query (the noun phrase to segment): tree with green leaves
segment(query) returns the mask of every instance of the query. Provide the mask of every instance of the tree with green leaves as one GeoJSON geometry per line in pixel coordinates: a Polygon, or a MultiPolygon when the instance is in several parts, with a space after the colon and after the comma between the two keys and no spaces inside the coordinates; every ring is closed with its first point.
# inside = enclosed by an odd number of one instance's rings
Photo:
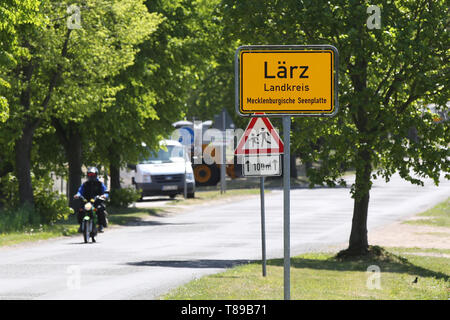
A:
{"type": "Polygon", "coordinates": [[[117,93],[114,108],[110,108],[105,112],[101,110],[92,115],[98,122],[94,137],[94,149],[92,163],[101,163],[109,167],[112,190],[120,188],[119,168],[127,163],[135,163],[149,150],[142,147],[143,141],[151,150],[159,147],[159,140],[170,135],[173,130],[172,123],[181,119],[193,109],[190,99],[203,82],[199,74],[209,67],[211,60],[209,56],[211,41],[208,37],[210,33],[209,22],[217,1],[160,0],[146,2],[149,12],[160,15],[163,19],[156,32],[139,46],[140,50],[135,59],[135,63],[124,70],[112,80],[116,83],[123,85],[123,89],[117,93]],[[105,137],[104,132],[109,132],[105,137]]]}
{"type": "MultiPolygon", "coordinates": [[[[89,125],[82,123],[85,118],[100,108],[112,107],[115,95],[123,87],[105,80],[115,76],[123,69],[132,64],[138,50],[136,46],[156,30],[160,17],[155,14],[149,14],[141,0],[110,1],[86,0],[78,7],[71,7],[69,2],[42,0],[39,5],[39,11],[36,16],[37,24],[24,23],[17,26],[17,45],[20,49],[21,54],[13,65],[0,66],[2,74],[11,87],[1,89],[1,94],[8,99],[11,117],[2,129],[2,134],[8,133],[13,140],[14,164],[19,186],[20,203],[33,203],[33,190],[31,182],[31,152],[36,131],[42,124],[47,126],[52,122],[58,122],[61,128],[71,127],[72,133],[78,129],[89,130],[89,125]]],[[[68,139],[78,137],[67,135],[68,139]]]]}
{"type": "Polygon", "coordinates": [[[11,142],[13,136],[4,129],[4,123],[9,119],[9,104],[5,92],[11,89],[11,85],[6,74],[7,70],[14,67],[18,59],[26,53],[19,44],[19,31],[22,25],[29,25],[37,27],[40,22],[38,18],[39,0],[33,0],[19,1],[15,0],[5,0],[0,3],[0,126],[0,198],[2,197],[3,183],[2,178],[14,171],[13,162],[13,146],[11,142]]]}
{"type": "MultiPolygon", "coordinates": [[[[0,65],[13,65],[16,61],[15,55],[16,57],[22,53],[18,44],[18,28],[24,24],[37,25],[40,21],[37,19],[39,0],[33,0],[19,1],[15,0],[4,0],[0,5],[0,10],[1,14],[0,21],[0,65]]],[[[0,95],[0,123],[6,121],[9,115],[9,110],[6,97],[0,95]]],[[[0,74],[0,87],[10,88],[10,84],[6,80],[2,74],[0,74]]]]}
{"type": "Polygon", "coordinates": [[[341,254],[355,255],[364,254],[368,252],[367,223],[370,191],[373,179],[380,177],[388,181],[396,171],[403,178],[415,184],[423,185],[423,178],[430,177],[437,183],[444,172],[449,179],[449,157],[448,146],[450,139],[448,122],[433,123],[433,114],[425,106],[433,102],[437,110],[448,112],[446,104],[450,99],[448,70],[449,56],[448,20],[449,10],[445,0],[429,1],[398,0],[394,1],[376,1],[382,15],[380,29],[373,28],[371,12],[365,2],[340,0],[332,1],[303,0],[269,1],[241,1],[223,0],[220,12],[223,16],[224,38],[239,40],[239,44],[332,44],[339,50],[339,112],[333,119],[305,118],[294,118],[292,134],[292,147],[301,151],[305,161],[321,161],[321,168],[312,168],[307,172],[312,185],[329,185],[346,184],[341,175],[350,167],[356,170],[355,182],[350,186],[354,204],[352,227],[348,249],[341,254]],[[418,139],[409,139],[411,128],[417,132],[418,139]]]}

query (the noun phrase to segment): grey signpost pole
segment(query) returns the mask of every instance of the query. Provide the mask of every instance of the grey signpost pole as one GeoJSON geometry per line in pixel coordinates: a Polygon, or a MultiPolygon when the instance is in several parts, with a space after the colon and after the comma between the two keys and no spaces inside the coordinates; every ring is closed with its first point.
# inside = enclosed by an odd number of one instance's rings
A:
{"type": "Polygon", "coordinates": [[[283,119],[284,151],[283,174],[283,191],[284,195],[283,216],[284,260],[284,300],[290,300],[290,134],[291,120],[290,116],[283,116],[282,119],[283,119]]]}
{"type": "Polygon", "coordinates": [[[226,117],[225,113],[225,109],[223,109],[222,112],[221,116],[222,124],[222,138],[221,159],[221,165],[220,169],[221,175],[221,193],[225,193],[226,189],[226,121],[225,117],[226,117]]]}
{"type": "Polygon", "coordinates": [[[184,170],[184,192],[183,194],[185,199],[187,199],[187,169],[186,167],[188,159],[188,151],[186,146],[182,146],[184,147],[184,170]]]}
{"type": "Polygon", "coordinates": [[[261,210],[261,230],[262,250],[262,274],[264,278],[266,275],[266,249],[265,228],[265,210],[264,189],[264,177],[260,177],[260,190],[261,210]]]}

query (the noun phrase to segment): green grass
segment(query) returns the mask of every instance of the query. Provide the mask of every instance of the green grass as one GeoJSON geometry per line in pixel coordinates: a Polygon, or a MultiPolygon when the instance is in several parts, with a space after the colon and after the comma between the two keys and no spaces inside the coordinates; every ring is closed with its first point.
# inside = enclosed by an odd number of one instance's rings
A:
{"type": "Polygon", "coordinates": [[[404,223],[416,225],[426,225],[444,227],[450,227],[450,197],[444,201],[432,208],[416,216],[419,218],[424,217],[421,219],[404,221],[404,223]]]}
{"type": "MultiPolygon", "coordinates": [[[[411,254],[416,248],[405,250],[398,248],[393,248],[391,253],[387,253],[381,258],[372,258],[348,261],[339,261],[332,253],[316,253],[304,254],[291,259],[291,299],[297,299],[404,299],[448,299],[450,290],[449,259],[441,257],[416,256],[411,254]],[[368,276],[372,275],[366,271],[370,265],[378,265],[381,270],[381,289],[371,289],[367,287],[368,276]],[[412,282],[418,276],[418,283],[412,282]]],[[[192,281],[162,297],[164,299],[259,299],[283,299],[283,260],[279,259],[268,260],[267,277],[262,277],[261,266],[259,262],[238,266],[221,273],[208,276],[192,281]]]]}
{"type": "MultiPolygon", "coordinates": [[[[76,220],[75,215],[71,215],[68,220],[59,221],[51,225],[42,225],[35,227],[28,227],[21,231],[12,231],[0,233],[0,246],[12,245],[27,242],[32,242],[65,236],[69,236],[76,235],[79,226],[76,220]]],[[[109,215],[108,218],[110,226],[119,225],[126,225],[140,222],[148,216],[159,216],[163,210],[158,208],[147,209],[129,208],[117,209],[119,208],[108,208],[109,215]]]]}
{"type": "MultiPolygon", "coordinates": [[[[298,299],[441,299],[446,300],[450,298],[450,258],[441,255],[450,255],[450,250],[444,249],[402,248],[389,248],[388,252],[380,249],[381,255],[374,255],[358,260],[338,260],[333,253],[318,253],[304,254],[291,259],[291,299],[298,299]],[[370,274],[366,269],[371,265],[376,265],[380,267],[381,273],[381,289],[371,289],[367,287],[367,281],[370,274]],[[418,283],[413,282],[418,276],[418,283]]],[[[221,273],[208,276],[193,281],[176,289],[161,298],[166,299],[283,299],[283,261],[280,259],[268,260],[267,277],[262,277],[261,262],[256,262],[235,267],[221,273]]],[[[407,223],[422,224],[444,227],[450,227],[450,198],[418,216],[430,218],[426,220],[415,220],[407,223]]],[[[435,235],[443,238],[449,235],[444,232],[435,235]]]]}
{"type": "MultiPolygon", "coordinates": [[[[260,188],[255,188],[253,189],[227,189],[225,193],[223,194],[220,193],[220,189],[218,190],[200,191],[195,193],[195,198],[191,199],[176,198],[172,202],[172,204],[177,205],[193,205],[202,204],[214,200],[226,199],[239,196],[254,195],[260,195],[260,188]]],[[[265,193],[269,193],[271,190],[265,190],[265,193]]]]}
{"type": "Polygon", "coordinates": [[[78,226],[73,223],[64,222],[60,222],[52,225],[45,225],[33,228],[29,228],[24,231],[18,232],[12,232],[4,233],[0,234],[0,246],[12,245],[21,243],[26,242],[31,242],[50,239],[62,236],[69,236],[73,235],[77,233],[78,226]]]}

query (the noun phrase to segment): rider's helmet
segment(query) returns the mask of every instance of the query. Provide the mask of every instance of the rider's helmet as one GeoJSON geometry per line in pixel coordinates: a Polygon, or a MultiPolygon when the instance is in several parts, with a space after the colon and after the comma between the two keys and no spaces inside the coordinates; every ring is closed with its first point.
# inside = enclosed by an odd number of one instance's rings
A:
{"type": "Polygon", "coordinates": [[[88,181],[96,181],[98,176],[98,169],[95,167],[89,167],[87,173],[88,181]]]}

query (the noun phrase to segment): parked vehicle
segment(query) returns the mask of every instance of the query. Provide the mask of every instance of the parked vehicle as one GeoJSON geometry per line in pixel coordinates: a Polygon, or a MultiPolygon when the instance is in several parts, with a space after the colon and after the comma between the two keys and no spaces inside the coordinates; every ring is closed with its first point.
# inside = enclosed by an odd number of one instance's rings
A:
{"type": "Polygon", "coordinates": [[[187,198],[195,198],[195,183],[191,161],[186,158],[186,154],[184,148],[179,142],[171,140],[163,140],[160,144],[160,149],[155,151],[153,155],[140,161],[137,165],[129,165],[129,168],[135,170],[135,175],[132,179],[132,183],[136,186],[136,189],[142,190],[142,197],[147,196],[167,195],[173,198],[178,194],[183,194],[186,187],[187,198]]]}

